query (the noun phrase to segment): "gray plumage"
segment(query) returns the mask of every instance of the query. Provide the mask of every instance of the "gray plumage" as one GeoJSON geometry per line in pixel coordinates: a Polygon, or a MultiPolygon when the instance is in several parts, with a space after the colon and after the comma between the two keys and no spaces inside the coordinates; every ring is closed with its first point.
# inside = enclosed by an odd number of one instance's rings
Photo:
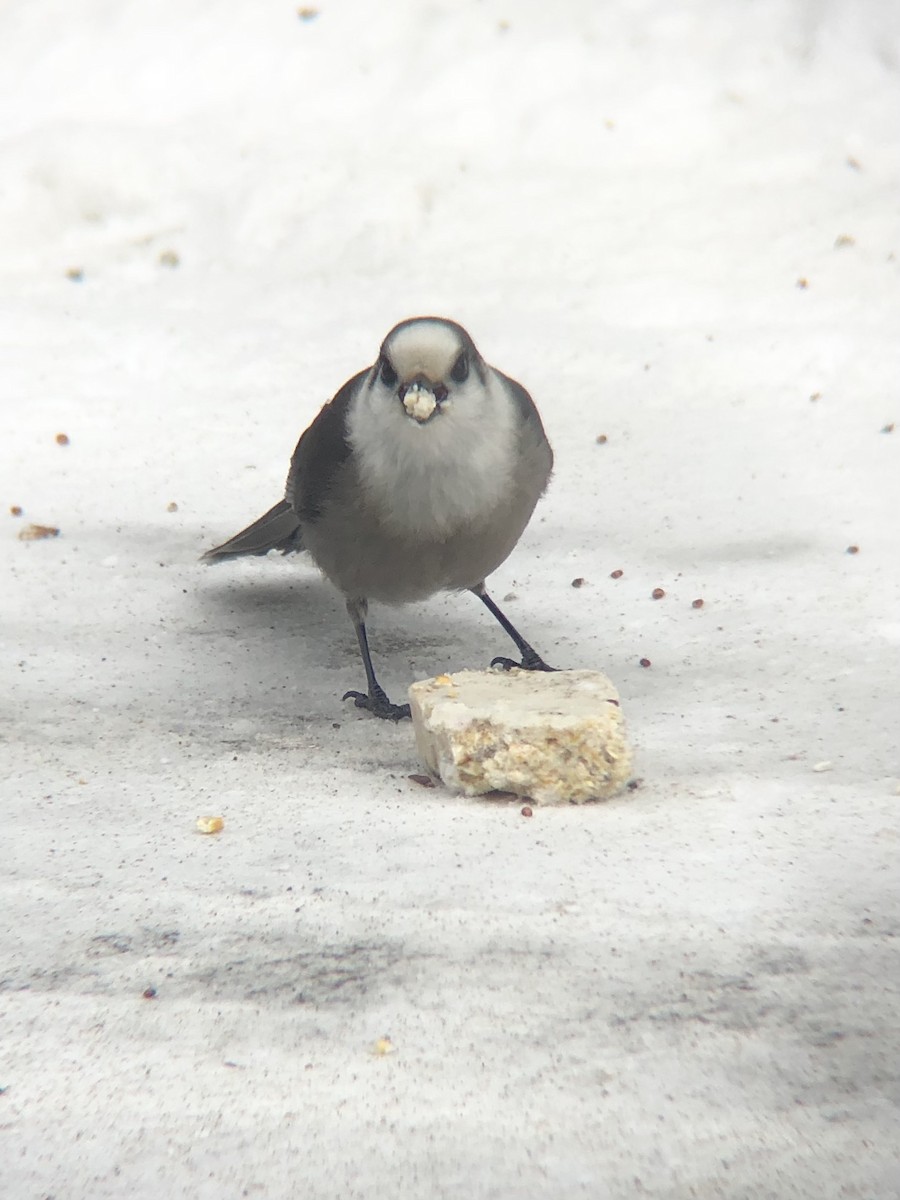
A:
{"type": "Polygon", "coordinates": [[[396,719],[409,713],[407,705],[392,705],[376,681],[364,630],[368,599],[398,604],[421,599],[442,590],[471,590],[480,597],[518,645],[523,662],[502,664],[549,669],[489,598],[483,582],[512,552],[549,480],[553,457],[534,403],[521,385],[485,363],[463,327],[441,318],[414,318],[395,327],[385,338],[374,366],[352,377],[324,407],[300,439],[292,457],[284,499],[246,529],[203,555],[208,563],[244,556],[305,551],[343,594],[358,634],[369,692],[346,694],[375,714],[396,719]]]}

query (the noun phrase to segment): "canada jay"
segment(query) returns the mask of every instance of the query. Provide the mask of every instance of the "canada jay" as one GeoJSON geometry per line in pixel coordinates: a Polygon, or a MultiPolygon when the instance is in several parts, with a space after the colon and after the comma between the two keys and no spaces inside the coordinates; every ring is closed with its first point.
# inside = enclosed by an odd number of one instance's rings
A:
{"type": "Polygon", "coordinates": [[[203,556],[210,563],[241,556],[305,551],[343,595],[357,635],[367,679],[367,693],[348,691],[344,697],[379,717],[396,720],[409,715],[409,706],[392,704],[375,677],[365,627],[369,599],[395,604],[420,600],[442,590],[469,590],[479,597],[515,643],[522,660],[494,659],[492,665],[551,670],[490,598],[484,580],[507,558],[519,539],[550,477],[553,455],[533,401],[521,385],[487,364],[462,326],[442,318],[428,317],[405,320],[387,334],[374,365],[353,376],[323,408],[301,437],[292,457],[284,498],[249,527],[203,556]]]}

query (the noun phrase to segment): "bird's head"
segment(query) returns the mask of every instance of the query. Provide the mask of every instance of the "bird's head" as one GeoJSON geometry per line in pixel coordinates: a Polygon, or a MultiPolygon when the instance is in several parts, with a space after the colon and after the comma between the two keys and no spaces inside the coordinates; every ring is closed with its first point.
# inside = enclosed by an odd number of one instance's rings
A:
{"type": "Polygon", "coordinates": [[[378,358],[370,373],[368,386],[375,400],[378,393],[393,405],[399,403],[409,420],[423,425],[440,417],[458,404],[474,401],[484,388],[486,376],[485,364],[467,332],[455,322],[434,316],[408,319],[395,326],[383,341],[378,358]]]}

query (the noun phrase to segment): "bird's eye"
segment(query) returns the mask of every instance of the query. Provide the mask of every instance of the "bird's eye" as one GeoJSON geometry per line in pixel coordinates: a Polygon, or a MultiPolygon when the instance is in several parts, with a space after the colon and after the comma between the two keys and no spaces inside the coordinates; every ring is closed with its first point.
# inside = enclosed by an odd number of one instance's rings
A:
{"type": "Polygon", "coordinates": [[[389,387],[393,387],[398,382],[398,375],[386,357],[382,358],[381,371],[380,373],[382,382],[389,387]]]}
{"type": "Polygon", "coordinates": [[[451,377],[455,382],[460,383],[464,382],[467,378],[469,373],[469,364],[467,354],[461,353],[457,359],[451,371],[451,377]]]}

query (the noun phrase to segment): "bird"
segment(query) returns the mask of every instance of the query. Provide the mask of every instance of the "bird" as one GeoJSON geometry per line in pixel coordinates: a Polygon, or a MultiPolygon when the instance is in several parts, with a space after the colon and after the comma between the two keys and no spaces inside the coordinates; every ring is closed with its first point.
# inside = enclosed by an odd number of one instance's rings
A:
{"type": "Polygon", "coordinates": [[[395,605],[418,601],[442,591],[469,591],[478,597],[513,641],[521,658],[496,657],[491,666],[552,671],[499,608],[486,589],[485,580],[513,551],[550,479],[554,457],[534,401],[522,385],[486,363],[467,331],[453,320],[430,316],[404,319],[383,338],[375,363],[352,376],[323,407],[299,439],[291,460],[284,497],[249,527],[202,555],[207,564],[276,551],[286,554],[305,552],[343,596],[356,633],[366,677],[366,692],[350,690],[342,697],[379,718],[397,721],[410,715],[410,705],[392,703],[375,676],[366,629],[369,600],[395,605]]]}

